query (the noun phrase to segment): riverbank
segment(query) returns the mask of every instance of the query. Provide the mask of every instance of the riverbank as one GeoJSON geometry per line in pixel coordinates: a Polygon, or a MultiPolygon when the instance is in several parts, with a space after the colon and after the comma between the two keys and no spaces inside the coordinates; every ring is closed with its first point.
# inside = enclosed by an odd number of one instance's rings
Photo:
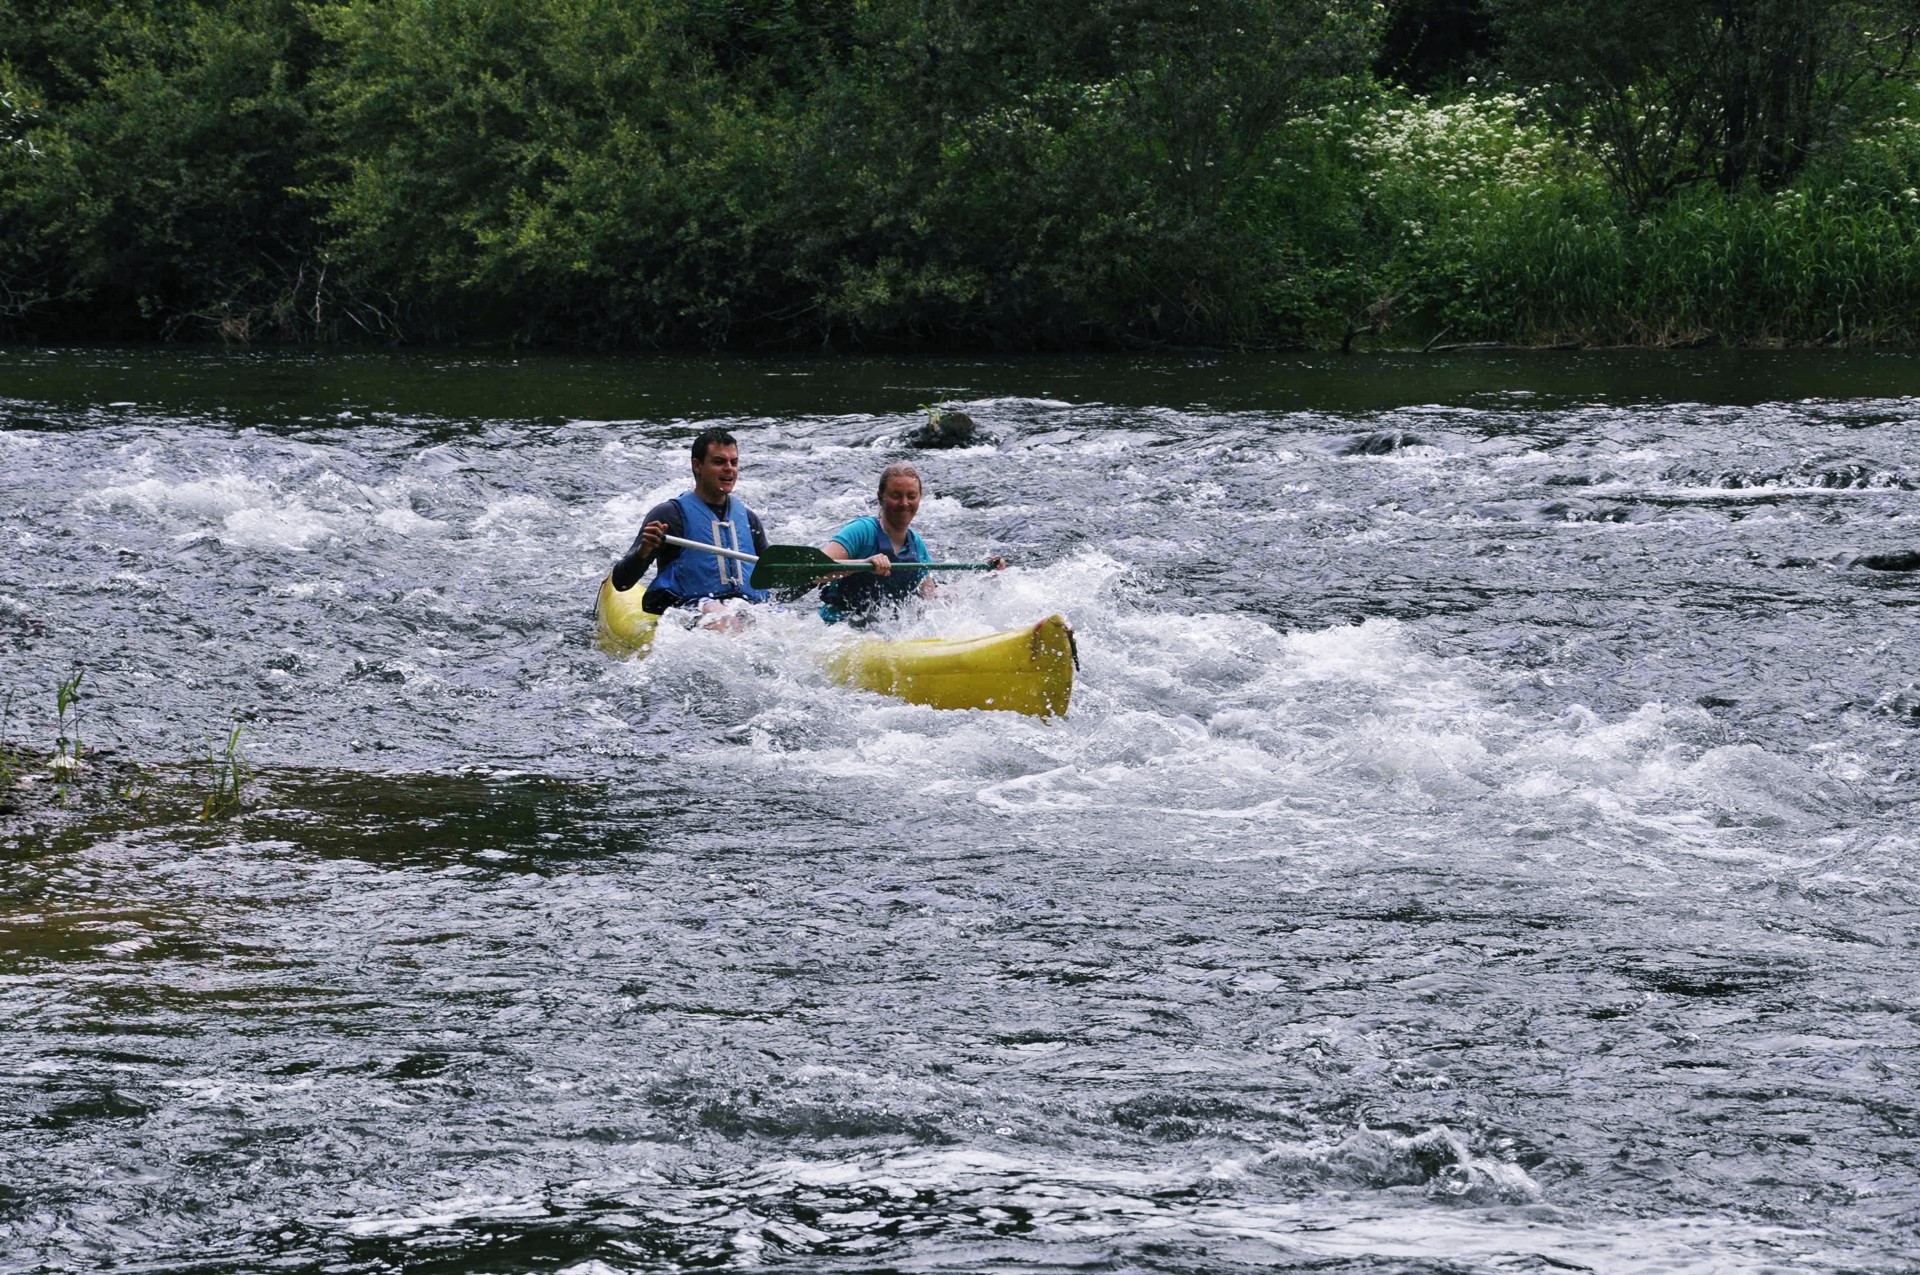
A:
{"type": "Polygon", "coordinates": [[[1658,111],[1626,101],[1622,137],[1603,133],[1616,102],[1569,108],[1566,86],[1507,74],[1418,96],[1379,76],[1370,6],[1248,4],[1143,21],[1103,42],[1024,28],[1010,16],[838,11],[762,19],[666,0],[630,7],[465,0],[460,4],[208,5],[191,27],[172,21],[164,0],[141,0],[108,14],[0,17],[0,45],[17,51],[0,77],[0,339],[632,350],[1016,352],[1188,348],[1417,349],[1450,344],[1911,348],[1920,328],[1920,112],[1903,77],[1872,77],[1793,144],[1791,166],[1734,176],[1705,140],[1660,135],[1658,111]]]}

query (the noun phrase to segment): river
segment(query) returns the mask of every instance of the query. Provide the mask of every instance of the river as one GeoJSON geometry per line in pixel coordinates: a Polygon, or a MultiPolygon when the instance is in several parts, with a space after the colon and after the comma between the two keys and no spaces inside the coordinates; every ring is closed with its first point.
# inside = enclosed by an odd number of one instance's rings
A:
{"type": "Polygon", "coordinates": [[[1920,442],[1920,358],[1851,353],[744,360],[0,350],[0,735],[25,762],[0,828],[0,1271],[258,1272],[653,1271],[1911,1271],[1920,1260],[1920,573],[1920,442]],[[1082,667],[1064,720],[925,709],[828,684],[816,660],[831,638],[799,607],[736,635],[669,626],[649,659],[612,662],[589,644],[592,591],[648,506],[685,485],[687,439],[715,423],[740,437],[743,495],[779,542],[814,543],[867,507],[879,467],[910,454],[927,480],[919,526],[941,557],[1013,559],[888,624],[895,635],[978,634],[1063,612],[1076,627],[1082,667]],[[910,452],[931,403],[964,406],[981,430],[971,447],[910,452]],[[54,689],[79,670],[79,771],[43,767],[61,732],[54,689]],[[240,808],[200,818],[234,724],[240,808]]]}

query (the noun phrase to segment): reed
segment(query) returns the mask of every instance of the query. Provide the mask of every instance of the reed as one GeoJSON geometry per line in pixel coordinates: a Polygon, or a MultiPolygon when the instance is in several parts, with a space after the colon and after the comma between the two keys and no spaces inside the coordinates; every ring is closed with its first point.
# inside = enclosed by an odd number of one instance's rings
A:
{"type": "Polygon", "coordinates": [[[58,731],[55,752],[48,765],[57,777],[59,799],[64,803],[68,794],[68,785],[76,776],[81,766],[83,749],[80,728],[81,685],[84,678],[84,669],[76,667],[70,676],[57,685],[56,693],[58,731]]]}
{"type": "Polygon", "coordinates": [[[10,723],[15,692],[9,691],[0,701],[0,791],[10,789],[16,781],[22,762],[22,756],[19,750],[11,741],[10,723]]]}
{"type": "Polygon", "coordinates": [[[71,759],[71,764],[78,764],[82,750],[79,734],[79,707],[81,699],[80,687],[84,677],[84,669],[76,668],[72,674],[58,685],[56,692],[58,723],[58,736],[56,746],[56,761],[62,757],[71,759]]]}
{"type": "Polygon", "coordinates": [[[242,737],[247,729],[236,715],[230,722],[230,727],[224,746],[217,752],[209,745],[206,761],[211,773],[210,784],[201,804],[200,819],[206,821],[229,816],[240,810],[244,790],[254,773],[241,748],[242,737]]]}

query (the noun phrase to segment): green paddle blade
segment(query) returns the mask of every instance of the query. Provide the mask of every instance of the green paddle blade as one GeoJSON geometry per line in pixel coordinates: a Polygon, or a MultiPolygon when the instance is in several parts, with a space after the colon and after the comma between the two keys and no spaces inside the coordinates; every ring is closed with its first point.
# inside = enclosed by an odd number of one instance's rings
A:
{"type": "MultiPolygon", "coordinates": [[[[848,562],[836,560],[815,547],[794,545],[770,545],[760,554],[748,582],[754,589],[802,588],[839,574],[855,571],[872,571],[872,564],[866,561],[848,562]]],[[[914,563],[897,565],[899,570],[991,570],[990,563],[914,563]]]]}
{"type": "Polygon", "coordinates": [[[815,547],[796,545],[769,545],[759,556],[748,582],[756,589],[792,588],[809,584],[846,568],[815,547]]]}

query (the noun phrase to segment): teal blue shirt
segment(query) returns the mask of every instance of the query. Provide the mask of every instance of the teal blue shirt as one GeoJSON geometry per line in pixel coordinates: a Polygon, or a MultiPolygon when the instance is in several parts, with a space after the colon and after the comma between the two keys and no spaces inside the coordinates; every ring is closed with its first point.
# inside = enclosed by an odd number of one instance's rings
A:
{"type": "MultiPolygon", "coordinates": [[[[896,569],[884,579],[869,572],[845,576],[826,585],[822,590],[821,618],[829,623],[864,619],[883,603],[898,602],[916,592],[925,572],[896,569]]],[[[884,553],[897,564],[932,561],[930,551],[918,532],[909,528],[904,548],[896,551],[879,518],[870,515],[853,520],[835,532],[830,539],[844,548],[849,559],[870,559],[874,554],[884,553]]]]}

